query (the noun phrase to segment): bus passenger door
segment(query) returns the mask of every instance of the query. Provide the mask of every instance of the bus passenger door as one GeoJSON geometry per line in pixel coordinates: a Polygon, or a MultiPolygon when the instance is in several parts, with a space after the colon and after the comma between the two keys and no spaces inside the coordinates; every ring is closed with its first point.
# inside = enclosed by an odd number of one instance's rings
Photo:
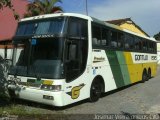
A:
{"type": "Polygon", "coordinates": [[[74,79],[76,79],[76,76],[77,78],[80,72],[80,68],[81,62],[80,64],[81,60],[80,62],[81,58],[81,56],[79,48],[79,41],[67,41],[66,44],[66,51],[65,49],[66,54],[65,58],[66,60],[65,65],[66,81],[69,82],[73,80],[74,79]]]}
{"type": "Polygon", "coordinates": [[[66,39],[65,41],[64,58],[64,66],[65,76],[66,82],[64,90],[66,94],[65,99],[65,104],[69,104],[80,100],[88,97],[88,95],[86,91],[88,90],[86,86],[89,78],[88,76],[91,74],[85,72],[86,70],[88,54],[88,22],[87,20],[74,17],[70,17],[69,19],[66,39]]]}

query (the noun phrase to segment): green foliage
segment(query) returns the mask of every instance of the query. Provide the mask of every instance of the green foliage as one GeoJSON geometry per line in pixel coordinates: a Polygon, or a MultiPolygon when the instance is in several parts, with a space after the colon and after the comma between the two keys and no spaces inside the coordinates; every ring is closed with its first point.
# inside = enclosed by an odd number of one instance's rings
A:
{"type": "Polygon", "coordinates": [[[11,2],[11,0],[1,0],[0,3],[0,9],[3,9],[3,7],[7,7],[12,8],[13,6],[11,2]]]}
{"type": "Polygon", "coordinates": [[[8,62],[5,60],[0,56],[0,106],[6,104],[10,101],[10,97],[7,86],[7,78],[6,80],[7,76],[7,73],[9,66],[8,62]]]}
{"type": "Polygon", "coordinates": [[[9,7],[13,12],[14,18],[17,20],[19,20],[19,15],[16,13],[11,1],[12,0],[0,0],[0,11],[3,10],[4,7],[9,7]]]}
{"type": "Polygon", "coordinates": [[[54,13],[58,11],[63,11],[61,7],[60,6],[56,6],[54,5],[58,2],[62,3],[62,1],[60,0],[42,0],[44,1],[40,0],[33,0],[35,1],[29,4],[28,5],[27,13],[23,16],[26,17],[30,17],[39,15],[46,14],[54,13]]]}
{"type": "Polygon", "coordinates": [[[43,113],[41,113],[36,109],[31,109],[30,107],[26,106],[19,105],[15,104],[11,104],[7,105],[5,107],[1,108],[0,109],[0,113],[4,114],[3,113],[5,112],[10,115],[23,115],[21,116],[26,115],[26,116],[29,115],[33,115],[31,116],[35,115],[39,115],[43,113]]]}
{"type": "Polygon", "coordinates": [[[155,33],[154,38],[158,41],[160,41],[160,32],[156,34],[155,33]]]}

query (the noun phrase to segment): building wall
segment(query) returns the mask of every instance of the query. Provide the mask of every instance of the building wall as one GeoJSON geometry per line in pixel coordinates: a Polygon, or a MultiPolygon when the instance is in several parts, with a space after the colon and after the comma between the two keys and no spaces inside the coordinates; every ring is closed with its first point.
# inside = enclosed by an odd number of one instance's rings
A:
{"type": "Polygon", "coordinates": [[[136,33],[146,36],[143,32],[138,29],[134,24],[129,23],[126,23],[122,24],[119,26],[125,29],[129,30],[136,33]]]}
{"type": "MultiPolygon", "coordinates": [[[[0,41],[9,40],[11,40],[15,33],[18,21],[19,20],[15,20],[13,13],[13,12],[10,8],[6,7],[1,10],[0,11],[0,41]]],[[[21,17],[19,18],[23,18],[24,13],[26,13],[28,1],[26,0],[12,0],[12,3],[15,10],[18,14],[21,17]]]]}
{"type": "Polygon", "coordinates": [[[157,56],[158,64],[160,64],[160,42],[158,42],[157,45],[157,56]]]}
{"type": "Polygon", "coordinates": [[[12,58],[13,49],[7,49],[6,51],[7,55],[6,53],[6,58],[5,57],[5,49],[1,48],[0,49],[0,57],[4,59],[7,59],[11,60],[12,58]]]}

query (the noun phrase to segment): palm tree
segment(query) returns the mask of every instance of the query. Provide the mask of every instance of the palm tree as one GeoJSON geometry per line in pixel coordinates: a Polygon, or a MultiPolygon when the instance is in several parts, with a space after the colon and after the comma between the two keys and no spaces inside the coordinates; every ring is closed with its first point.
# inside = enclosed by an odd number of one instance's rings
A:
{"type": "Polygon", "coordinates": [[[2,7],[7,7],[12,8],[13,7],[11,1],[12,0],[1,0],[0,3],[0,10],[4,8],[2,7]]]}
{"type": "Polygon", "coordinates": [[[23,15],[25,16],[23,17],[28,17],[40,15],[44,14],[48,14],[57,12],[61,12],[59,11],[63,12],[62,8],[60,6],[56,6],[54,5],[58,2],[62,3],[62,1],[60,0],[34,0],[33,2],[28,4],[27,13],[23,15]]]}

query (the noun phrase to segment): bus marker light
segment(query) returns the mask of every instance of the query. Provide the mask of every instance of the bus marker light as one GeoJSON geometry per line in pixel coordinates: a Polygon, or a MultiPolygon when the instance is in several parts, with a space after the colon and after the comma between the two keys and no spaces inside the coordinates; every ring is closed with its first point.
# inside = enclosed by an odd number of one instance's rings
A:
{"type": "Polygon", "coordinates": [[[44,80],[43,83],[45,85],[52,85],[53,83],[53,81],[48,80],[44,80]]]}

